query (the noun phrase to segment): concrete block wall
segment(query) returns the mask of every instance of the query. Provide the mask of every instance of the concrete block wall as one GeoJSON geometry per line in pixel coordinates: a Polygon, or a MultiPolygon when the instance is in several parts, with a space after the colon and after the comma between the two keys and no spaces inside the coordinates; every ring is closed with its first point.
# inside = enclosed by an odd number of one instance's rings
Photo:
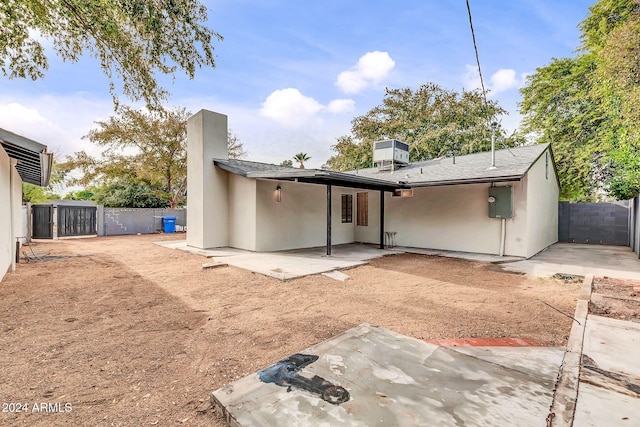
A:
{"type": "Polygon", "coordinates": [[[630,236],[629,223],[630,217],[629,202],[624,201],[615,203],[578,203],[560,202],[559,209],[558,236],[560,242],[601,244],[627,246],[630,244],[630,236]]]}
{"type": "Polygon", "coordinates": [[[105,208],[99,207],[98,212],[98,235],[102,236],[115,235],[146,234],[154,233],[162,229],[162,216],[176,216],[176,226],[182,227],[186,226],[186,209],[164,209],[142,208],[105,208]]]}

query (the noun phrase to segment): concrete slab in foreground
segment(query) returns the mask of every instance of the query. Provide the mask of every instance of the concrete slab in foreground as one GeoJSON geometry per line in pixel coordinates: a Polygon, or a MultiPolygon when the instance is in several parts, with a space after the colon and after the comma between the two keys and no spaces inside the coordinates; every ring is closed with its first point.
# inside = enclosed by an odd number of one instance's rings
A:
{"type": "Polygon", "coordinates": [[[441,347],[370,325],[364,324],[292,356],[214,392],[213,401],[231,426],[306,426],[310,425],[341,426],[404,426],[427,425],[450,426],[545,426],[552,399],[557,370],[564,350],[543,348],[539,356],[529,357],[520,349],[506,349],[498,351],[465,348],[466,355],[456,349],[441,347]]]}
{"type": "Polygon", "coordinates": [[[574,421],[574,426],[640,426],[640,366],[638,362],[638,354],[640,347],[640,324],[632,322],[589,315],[586,324],[577,402],[574,421]]]}

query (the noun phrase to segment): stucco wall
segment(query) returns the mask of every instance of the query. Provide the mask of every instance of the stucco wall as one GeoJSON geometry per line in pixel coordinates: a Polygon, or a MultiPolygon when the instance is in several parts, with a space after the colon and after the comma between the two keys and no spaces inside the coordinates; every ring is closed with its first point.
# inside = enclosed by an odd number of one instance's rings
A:
{"type": "Polygon", "coordinates": [[[229,246],[236,248],[254,251],[256,250],[256,193],[257,181],[254,179],[250,179],[234,174],[229,174],[229,210],[228,214],[229,226],[229,246]]]}
{"type": "Polygon", "coordinates": [[[223,247],[229,245],[227,192],[228,188],[228,172],[214,166],[213,159],[228,159],[227,144],[227,116],[202,109],[187,120],[187,187],[188,199],[187,220],[188,224],[187,233],[187,245],[200,248],[223,247]]]}
{"type": "MultiPolygon", "coordinates": [[[[385,231],[396,231],[396,243],[402,246],[495,254],[499,254],[501,234],[501,219],[488,218],[488,194],[489,184],[462,185],[431,187],[414,189],[414,196],[409,198],[392,198],[390,194],[386,194],[385,231]]],[[[526,231],[526,217],[523,204],[524,197],[522,182],[514,182],[505,184],[513,187],[513,218],[505,220],[506,226],[505,255],[524,256],[526,249],[524,238],[526,231]]]]}
{"type": "MultiPolygon", "coordinates": [[[[326,245],[326,186],[284,181],[256,180],[256,251],[271,251],[321,246],[326,245]],[[279,184],[282,188],[281,202],[277,202],[276,188],[279,184]]],[[[341,224],[341,194],[352,194],[352,189],[332,187],[332,244],[353,243],[353,224],[341,224]]]]}
{"type": "MultiPolygon", "coordinates": [[[[10,224],[11,213],[10,208],[10,161],[4,150],[0,146],[0,224],[10,224]]],[[[12,234],[11,227],[5,226],[0,227],[0,276],[3,276],[11,266],[11,248],[12,234]]]]}
{"type": "Polygon", "coordinates": [[[15,267],[15,247],[16,237],[21,237],[22,229],[21,201],[22,189],[22,182],[20,177],[5,151],[0,146],[0,224],[4,225],[0,227],[0,280],[5,273],[15,267]]]}
{"type": "Polygon", "coordinates": [[[526,257],[531,257],[548,246],[558,241],[558,208],[559,188],[550,155],[547,163],[546,151],[530,168],[526,181],[528,196],[527,248],[526,257]]]}

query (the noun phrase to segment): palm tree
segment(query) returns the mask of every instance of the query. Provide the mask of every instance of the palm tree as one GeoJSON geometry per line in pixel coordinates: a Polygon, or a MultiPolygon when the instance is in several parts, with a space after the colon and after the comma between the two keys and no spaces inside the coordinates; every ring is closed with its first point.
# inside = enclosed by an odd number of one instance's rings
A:
{"type": "Polygon", "coordinates": [[[303,169],[305,168],[303,163],[311,159],[310,158],[306,153],[300,152],[293,157],[294,160],[300,164],[300,168],[303,169]]]}

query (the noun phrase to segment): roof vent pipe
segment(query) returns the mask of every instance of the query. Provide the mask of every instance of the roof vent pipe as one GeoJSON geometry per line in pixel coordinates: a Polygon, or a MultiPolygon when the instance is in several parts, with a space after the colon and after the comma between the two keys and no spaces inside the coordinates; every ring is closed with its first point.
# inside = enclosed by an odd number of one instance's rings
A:
{"type": "Polygon", "coordinates": [[[495,132],[498,125],[499,124],[495,121],[491,123],[491,130],[492,134],[491,139],[491,165],[489,169],[492,170],[492,169],[496,169],[495,160],[495,132]]]}

